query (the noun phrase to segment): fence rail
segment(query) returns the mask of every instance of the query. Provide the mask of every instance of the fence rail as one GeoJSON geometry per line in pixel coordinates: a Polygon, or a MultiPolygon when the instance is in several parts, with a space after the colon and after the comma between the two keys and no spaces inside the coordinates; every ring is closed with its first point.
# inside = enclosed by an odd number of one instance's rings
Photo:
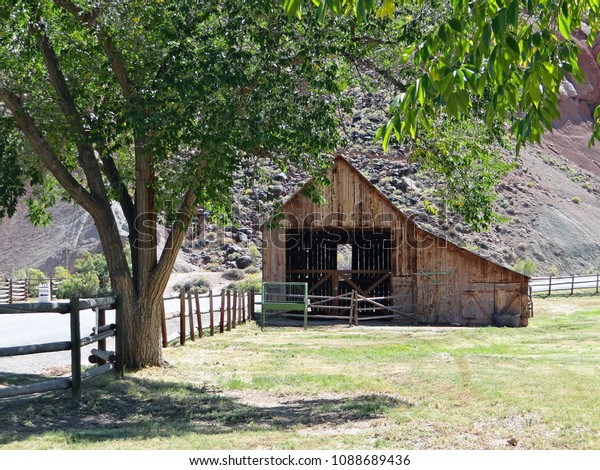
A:
{"type": "MultiPolygon", "coordinates": [[[[309,312],[306,316],[307,320],[346,320],[351,325],[358,325],[360,321],[367,321],[393,319],[403,319],[414,320],[415,315],[411,312],[406,312],[404,307],[394,305],[403,303],[406,296],[402,295],[371,297],[366,297],[353,290],[347,293],[335,296],[328,296],[308,295],[308,308],[309,312]],[[392,305],[385,305],[388,301],[392,305]]],[[[265,316],[305,317],[303,313],[292,313],[281,310],[261,314],[261,321],[264,327],[265,316]]]]}
{"type": "Polygon", "coordinates": [[[58,288],[64,279],[60,278],[51,278],[36,278],[14,279],[10,278],[0,279],[0,304],[20,302],[24,302],[29,299],[38,297],[39,286],[46,283],[49,287],[50,300],[56,299],[56,293],[58,288]]]}
{"type": "MultiPolygon", "coordinates": [[[[117,335],[117,329],[115,324],[105,325],[105,310],[115,308],[117,302],[114,296],[95,299],[85,299],[73,298],[68,302],[24,303],[0,304],[0,314],[53,313],[70,314],[70,341],[62,341],[49,343],[25,345],[0,348],[0,357],[4,357],[71,350],[71,377],[62,377],[39,381],[23,385],[0,388],[0,398],[5,398],[42,392],[72,388],[72,400],[81,401],[81,382],[86,379],[115,370],[122,373],[122,362],[118,359],[120,352],[117,340],[117,352],[106,351],[106,339],[117,335]],[[88,309],[97,309],[98,318],[98,325],[90,335],[82,338],[80,328],[80,311],[88,309]],[[82,372],[81,367],[81,347],[98,341],[98,349],[93,349],[89,361],[98,366],[82,372]]],[[[119,318],[119,312],[117,308],[117,323],[119,318]]]]}
{"type": "Polygon", "coordinates": [[[600,290],[600,274],[594,274],[592,275],[553,276],[547,277],[540,277],[530,279],[529,285],[532,293],[545,293],[550,296],[553,292],[562,291],[570,291],[571,296],[575,290],[586,289],[593,289],[597,295],[600,290]]]}

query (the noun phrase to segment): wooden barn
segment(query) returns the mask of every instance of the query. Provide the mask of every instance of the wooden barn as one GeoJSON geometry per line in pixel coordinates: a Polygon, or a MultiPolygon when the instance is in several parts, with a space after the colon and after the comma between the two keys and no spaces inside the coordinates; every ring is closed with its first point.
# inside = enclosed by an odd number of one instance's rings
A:
{"type": "Polygon", "coordinates": [[[378,299],[377,304],[387,307],[395,317],[419,324],[476,326],[487,325],[527,326],[530,313],[527,277],[478,256],[422,229],[396,207],[355,168],[339,155],[330,171],[331,185],[324,188],[325,204],[316,204],[298,192],[287,201],[278,215],[263,227],[263,282],[307,282],[311,297],[343,296],[354,290],[362,296],[378,299]]]}

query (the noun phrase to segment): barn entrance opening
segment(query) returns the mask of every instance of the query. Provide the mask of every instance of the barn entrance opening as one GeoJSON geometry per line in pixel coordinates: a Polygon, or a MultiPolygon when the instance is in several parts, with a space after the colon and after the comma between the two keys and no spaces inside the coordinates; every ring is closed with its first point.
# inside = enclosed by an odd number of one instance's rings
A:
{"type": "Polygon", "coordinates": [[[286,234],[286,282],[306,282],[308,286],[308,294],[314,296],[328,296],[335,297],[346,294],[350,294],[353,290],[365,297],[391,297],[392,257],[393,244],[390,229],[372,230],[348,230],[332,229],[317,229],[289,230],[286,234]]]}

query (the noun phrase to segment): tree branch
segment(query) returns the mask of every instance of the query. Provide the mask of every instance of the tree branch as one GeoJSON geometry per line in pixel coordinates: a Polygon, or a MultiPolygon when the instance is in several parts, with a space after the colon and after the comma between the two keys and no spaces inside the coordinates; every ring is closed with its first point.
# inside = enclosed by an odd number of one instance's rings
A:
{"type": "Polygon", "coordinates": [[[399,92],[404,92],[408,86],[395,76],[390,71],[377,66],[371,59],[357,57],[347,52],[343,52],[342,55],[352,62],[357,66],[360,66],[371,70],[376,73],[389,83],[395,86],[399,92]]]}
{"type": "Polygon", "coordinates": [[[31,117],[24,108],[22,101],[17,95],[4,85],[0,83],[0,99],[11,113],[17,126],[23,133],[34,149],[44,166],[48,169],[64,188],[71,197],[88,212],[93,215],[98,214],[101,209],[100,201],[79,183],[62,163],[31,117]]]}
{"type": "Polygon", "coordinates": [[[179,208],[179,217],[175,222],[169,235],[166,242],[159,261],[152,273],[150,281],[148,284],[149,288],[163,292],[165,288],[177,257],[179,249],[183,242],[196,208],[197,197],[195,192],[196,186],[203,176],[206,162],[202,161],[198,166],[189,188],[186,193],[179,208]]]}
{"type": "Polygon", "coordinates": [[[96,158],[93,145],[90,140],[89,133],[84,127],[82,117],[68,88],[67,82],[60,66],[58,58],[42,23],[38,21],[30,26],[31,32],[37,36],[38,44],[48,71],[50,81],[59,98],[59,106],[72,132],[77,136],[76,141],[78,160],[85,174],[91,192],[99,199],[104,199],[108,202],[105,185],[102,179],[101,169],[96,158]]]}

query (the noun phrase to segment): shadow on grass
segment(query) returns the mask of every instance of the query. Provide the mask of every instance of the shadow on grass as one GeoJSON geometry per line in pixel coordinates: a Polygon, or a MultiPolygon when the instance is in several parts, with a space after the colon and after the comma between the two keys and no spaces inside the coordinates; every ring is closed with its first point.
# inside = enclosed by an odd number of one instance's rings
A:
{"type": "Polygon", "coordinates": [[[69,442],[76,442],[82,445],[125,438],[130,439],[143,439],[183,435],[187,433],[221,434],[240,431],[272,431],[288,429],[292,427],[328,424],[332,426],[379,417],[388,408],[408,405],[392,397],[380,395],[365,395],[348,398],[296,398],[263,406],[252,406],[213,390],[196,385],[154,381],[136,378],[113,380],[109,378],[98,378],[84,384],[82,405],[75,405],[70,400],[70,391],[44,394],[39,396],[0,400],[0,445],[5,445],[48,433],[60,434],[69,442]]]}
{"type": "Polygon", "coordinates": [[[16,386],[23,385],[36,382],[36,381],[47,380],[54,378],[35,374],[18,374],[12,373],[0,372],[0,386],[16,386]]]}

